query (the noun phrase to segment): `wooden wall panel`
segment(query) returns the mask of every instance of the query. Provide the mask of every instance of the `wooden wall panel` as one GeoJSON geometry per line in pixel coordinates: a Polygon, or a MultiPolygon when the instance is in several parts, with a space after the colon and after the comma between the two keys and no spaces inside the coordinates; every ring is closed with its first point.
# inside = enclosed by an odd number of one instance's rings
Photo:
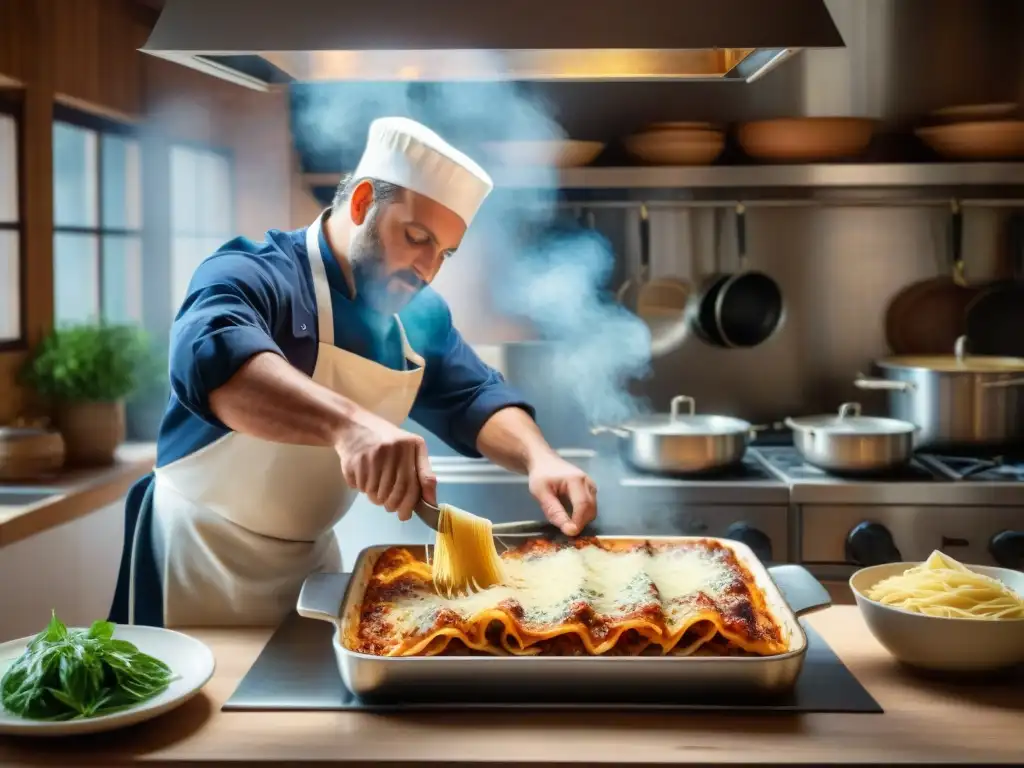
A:
{"type": "Polygon", "coordinates": [[[6,80],[23,81],[27,79],[31,64],[31,41],[26,34],[26,29],[34,26],[33,19],[36,10],[34,0],[4,0],[0,5],[0,81],[6,80]]]}
{"type": "Polygon", "coordinates": [[[52,88],[56,94],[77,106],[102,114],[139,119],[143,115],[142,55],[137,49],[146,39],[153,20],[152,15],[132,0],[3,0],[0,4],[0,77],[30,84],[44,57],[53,70],[52,88]],[[45,54],[40,44],[41,36],[46,38],[45,54]]]}
{"type": "Polygon", "coordinates": [[[47,0],[59,4],[60,12],[56,14],[53,28],[55,64],[54,86],[57,93],[87,104],[95,105],[99,111],[139,118],[143,112],[143,98],[141,76],[141,54],[137,50],[149,31],[132,0],[47,0]]]}
{"type": "Polygon", "coordinates": [[[82,100],[99,102],[99,68],[100,30],[99,19],[101,7],[107,4],[108,0],[59,0],[60,12],[56,15],[52,29],[53,41],[53,54],[55,58],[54,87],[56,91],[82,100]]]}

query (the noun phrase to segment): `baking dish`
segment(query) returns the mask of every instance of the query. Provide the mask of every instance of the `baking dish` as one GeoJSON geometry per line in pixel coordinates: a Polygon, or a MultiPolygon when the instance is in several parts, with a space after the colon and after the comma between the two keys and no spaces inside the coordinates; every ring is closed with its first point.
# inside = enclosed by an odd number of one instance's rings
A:
{"type": "MultiPolygon", "coordinates": [[[[712,541],[730,549],[752,574],[788,639],[788,652],[769,657],[652,656],[467,656],[383,657],[354,652],[345,647],[342,640],[349,622],[359,622],[360,606],[377,558],[391,545],[371,546],[360,553],[351,574],[312,573],[303,585],[296,608],[301,616],[336,624],[332,643],[345,687],[364,700],[409,701],[475,699],[539,700],[564,698],[568,690],[574,697],[597,696],[604,698],[664,698],[776,696],[789,691],[802,671],[808,640],[797,617],[830,605],[829,594],[803,566],[787,564],[766,568],[747,545],[732,540],[707,537],[635,536],[594,537],[606,541],[644,541],[678,543],[699,540],[712,541]]],[[[426,557],[426,546],[400,545],[421,559],[426,557]]]]}

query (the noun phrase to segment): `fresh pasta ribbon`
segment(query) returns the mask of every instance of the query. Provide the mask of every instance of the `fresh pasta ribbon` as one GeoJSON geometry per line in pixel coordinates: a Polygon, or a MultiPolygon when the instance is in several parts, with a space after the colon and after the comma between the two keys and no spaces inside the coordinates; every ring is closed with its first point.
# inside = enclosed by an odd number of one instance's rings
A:
{"type": "Polygon", "coordinates": [[[439,594],[450,597],[472,591],[479,591],[505,582],[501,559],[494,544],[491,521],[447,504],[441,504],[438,528],[431,565],[432,580],[439,594]]]}
{"type": "Polygon", "coordinates": [[[954,559],[938,551],[934,551],[925,562],[904,572],[881,581],[864,592],[868,598],[885,605],[933,617],[988,620],[1024,619],[1024,600],[1014,591],[997,579],[972,571],[954,559]]]}

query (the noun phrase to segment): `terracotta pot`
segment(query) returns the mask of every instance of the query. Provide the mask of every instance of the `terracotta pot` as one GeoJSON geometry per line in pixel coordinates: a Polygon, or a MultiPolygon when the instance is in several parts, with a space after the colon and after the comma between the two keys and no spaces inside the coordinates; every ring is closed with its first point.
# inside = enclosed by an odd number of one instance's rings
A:
{"type": "Polygon", "coordinates": [[[116,450],[125,438],[125,414],[123,402],[66,402],[58,403],[55,410],[55,424],[65,439],[67,464],[74,466],[96,466],[113,464],[116,450]]]}

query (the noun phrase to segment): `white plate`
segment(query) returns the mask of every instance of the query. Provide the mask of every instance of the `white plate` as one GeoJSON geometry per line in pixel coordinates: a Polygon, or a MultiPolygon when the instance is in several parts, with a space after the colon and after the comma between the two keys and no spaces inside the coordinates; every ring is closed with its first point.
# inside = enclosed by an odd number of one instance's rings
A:
{"type": "MultiPolygon", "coordinates": [[[[149,720],[175,708],[194,696],[210,680],[215,668],[214,655],[207,645],[194,638],[171,630],[142,626],[116,625],[114,638],[133,642],[139,650],[166,662],[176,677],[163,693],[135,707],[120,712],[89,718],[58,722],[34,721],[12,714],[0,705],[0,734],[12,735],[49,736],[75,735],[108,731],[149,720]]],[[[0,644],[0,677],[13,661],[20,656],[34,636],[0,644]]]]}

